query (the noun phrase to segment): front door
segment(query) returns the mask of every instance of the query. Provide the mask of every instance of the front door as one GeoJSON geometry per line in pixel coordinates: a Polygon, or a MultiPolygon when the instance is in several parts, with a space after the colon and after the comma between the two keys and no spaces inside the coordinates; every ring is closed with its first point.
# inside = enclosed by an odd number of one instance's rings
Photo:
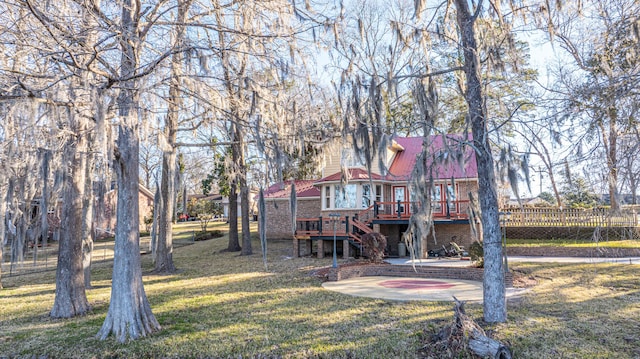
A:
{"type": "Polygon", "coordinates": [[[407,194],[407,190],[406,186],[394,186],[393,189],[394,214],[409,214],[409,210],[407,194]],[[399,207],[398,206],[398,201],[400,202],[399,207]]]}

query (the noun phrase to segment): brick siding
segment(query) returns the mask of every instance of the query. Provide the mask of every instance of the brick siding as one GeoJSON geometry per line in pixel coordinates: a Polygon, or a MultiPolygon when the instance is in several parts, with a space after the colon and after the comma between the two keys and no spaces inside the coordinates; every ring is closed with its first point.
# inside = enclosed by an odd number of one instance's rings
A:
{"type": "MultiPolygon", "coordinates": [[[[289,199],[265,199],[266,219],[266,235],[268,239],[288,239],[292,238],[292,233],[291,228],[292,218],[290,208],[289,199]]],[[[297,202],[297,218],[316,218],[320,216],[320,211],[321,205],[320,198],[300,198],[297,202]]]]}

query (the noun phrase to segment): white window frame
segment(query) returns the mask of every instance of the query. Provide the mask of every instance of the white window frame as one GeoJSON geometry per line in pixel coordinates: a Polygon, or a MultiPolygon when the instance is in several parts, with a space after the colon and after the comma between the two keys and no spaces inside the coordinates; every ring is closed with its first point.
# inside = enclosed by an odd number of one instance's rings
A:
{"type": "Polygon", "coordinates": [[[325,185],[327,186],[323,186],[323,209],[330,209],[333,207],[332,200],[331,190],[332,186],[325,185]]]}

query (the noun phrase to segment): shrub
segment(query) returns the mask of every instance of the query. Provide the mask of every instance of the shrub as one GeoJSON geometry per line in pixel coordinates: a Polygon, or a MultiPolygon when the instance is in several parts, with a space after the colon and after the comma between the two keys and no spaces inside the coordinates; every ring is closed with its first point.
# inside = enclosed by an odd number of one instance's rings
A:
{"type": "Polygon", "coordinates": [[[484,266],[483,247],[483,243],[480,241],[475,240],[477,241],[472,242],[469,248],[469,254],[471,259],[477,266],[481,268],[484,266]]]}
{"type": "Polygon", "coordinates": [[[384,252],[387,244],[387,241],[385,236],[379,233],[374,232],[363,235],[361,240],[363,248],[363,253],[370,261],[375,262],[382,262],[384,256],[384,252]]]}
{"type": "Polygon", "coordinates": [[[223,236],[223,235],[222,231],[218,230],[214,230],[212,231],[200,232],[196,233],[194,237],[194,241],[200,241],[218,238],[223,236]]]}

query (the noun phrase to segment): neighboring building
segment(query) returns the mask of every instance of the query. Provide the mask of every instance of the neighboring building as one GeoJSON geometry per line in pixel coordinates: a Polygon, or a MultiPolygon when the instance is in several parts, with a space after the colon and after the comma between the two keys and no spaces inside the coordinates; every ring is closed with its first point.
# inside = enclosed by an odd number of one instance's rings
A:
{"type": "MultiPolygon", "coordinates": [[[[251,189],[249,193],[249,213],[252,220],[256,212],[256,207],[257,203],[256,200],[258,192],[254,189],[251,189]]],[[[221,203],[223,207],[223,216],[228,219],[230,210],[230,204],[229,197],[223,196],[221,200],[221,203]]],[[[238,219],[241,215],[241,197],[239,193],[237,195],[237,207],[238,219]]]]}
{"type": "MultiPolygon", "coordinates": [[[[344,242],[340,245],[345,253],[358,246],[361,235],[374,231],[384,234],[387,238],[389,255],[398,255],[401,236],[407,229],[411,215],[419,206],[410,192],[409,180],[417,164],[417,157],[421,152],[424,138],[420,137],[397,137],[387,149],[383,162],[388,171],[385,175],[380,168],[378,159],[374,159],[370,175],[361,161],[354,160],[348,149],[333,154],[322,171],[324,177],[316,181],[296,181],[298,203],[296,240],[294,240],[294,255],[298,254],[298,239],[307,242],[307,253],[315,241],[319,257],[323,256],[325,249],[324,242],[333,240],[335,224],[336,238],[344,242]],[[346,172],[341,165],[346,163],[346,172]]],[[[461,155],[451,149],[464,138],[455,135],[441,136],[429,137],[429,153],[431,157],[426,160],[426,167],[434,180],[432,207],[436,239],[431,235],[420,239],[421,256],[425,256],[428,250],[437,249],[453,240],[466,247],[472,242],[469,220],[469,193],[477,194],[478,187],[477,168],[474,152],[467,146],[461,155]]],[[[291,236],[291,214],[289,202],[290,188],[287,183],[272,186],[265,194],[268,238],[287,238],[291,236]]]]}
{"type": "MultiPolygon", "coordinates": [[[[116,222],[117,194],[117,189],[113,188],[105,193],[103,202],[95,204],[94,208],[96,212],[94,215],[94,229],[96,232],[96,237],[100,238],[114,235],[116,222]]],[[[144,218],[153,216],[154,195],[151,191],[141,184],[139,184],[139,210],[140,230],[145,230],[144,218]]]]}
{"type": "Polygon", "coordinates": [[[314,186],[315,180],[297,180],[295,181],[286,181],[271,186],[264,192],[265,200],[265,212],[267,223],[267,234],[268,238],[292,238],[293,234],[293,229],[290,198],[292,185],[295,184],[297,202],[296,209],[296,219],[309,218],[318,220],[321,215],[320,200],[320,190],[314,186]]]}

